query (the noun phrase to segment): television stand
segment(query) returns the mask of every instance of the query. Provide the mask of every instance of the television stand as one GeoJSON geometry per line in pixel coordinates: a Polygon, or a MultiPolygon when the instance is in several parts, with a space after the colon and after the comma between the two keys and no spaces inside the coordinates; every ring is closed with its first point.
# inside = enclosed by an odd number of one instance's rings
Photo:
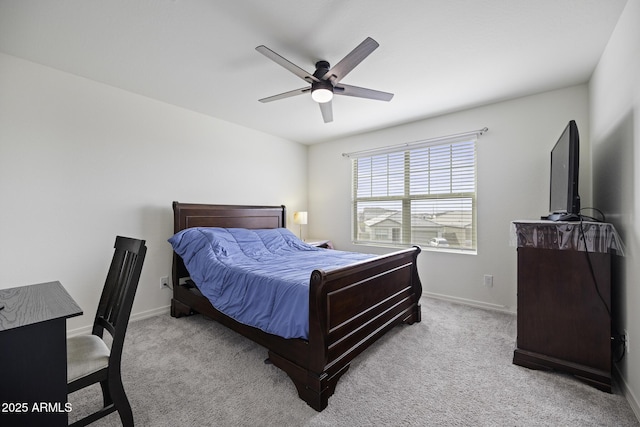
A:
{"type": "Polygon", "coordinates": [[[513,357],[514,364],[533,369],[556,370],[568,373],[601,390],[611,392],[611,268],[612,254],[622,255],[622,244],[612,224],[583,221],[579,223],[544,221],[514,221],[518,252],[517,293],[517,342],[513,357]]]}

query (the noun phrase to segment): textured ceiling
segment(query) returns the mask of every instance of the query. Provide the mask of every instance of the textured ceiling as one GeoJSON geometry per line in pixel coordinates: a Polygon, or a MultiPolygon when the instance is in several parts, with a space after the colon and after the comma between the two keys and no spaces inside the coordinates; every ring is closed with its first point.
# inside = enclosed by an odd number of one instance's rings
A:
{"type": "Polygon", "coordinates": [[[313,0],[65,0],[0,0],[0,51],[142,95],[294,141],[310,144],[413,121],[475,106],[572,85],[588,82],[627,0],[313,0]],[[324,59],[334,65],[369,35],[381,45],[341,82],[394,93],[391,103],[340,96],[333,100],[334,122],[324,124],[318,105],[306,94],[265,104],[256,100],[305,86],[302,80],[254,50],[263,44],[312,74],[316,60],[324,59]]]}

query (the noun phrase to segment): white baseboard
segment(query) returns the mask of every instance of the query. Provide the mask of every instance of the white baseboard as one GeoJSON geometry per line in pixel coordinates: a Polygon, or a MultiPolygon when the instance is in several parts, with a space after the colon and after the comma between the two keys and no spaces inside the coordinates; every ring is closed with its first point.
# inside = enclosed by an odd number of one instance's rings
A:
{"type": "Polygon", "coordinates": [[[462,298],[454,297],[442,294],[427,292],[423,291],[422,296],[425,297],[443,300],[446,301],[475,307],[512,314],[516,314],[516,311],[512,308],[506,306],[462,298]]]}
{"type": "Polygon", "coordinates": [[[614,364],[613,371],[613,375],[617,385],[622,393],[625,397],[629,404],[637,419],[640,420],[640,403],[639,401],[633,392],[629,387],[618,367],[618,366],[614,364]]]}
{"type": "Polygon", "coordinates": [[[136,321],[141,320],[163,314],[168,314],[170,311],[170,305],[160,307],[142,312],[132,314],[129,321],[136,321]]]}
{"type": "MultiPolygon", "coordinates": [[[[145,319],[159,315],[169,313],[170,309],[169,305],[160,307],[142,312],[132,313],[130,317],[130,322],[133,322],[145,319]]],[[[93,325],[89,325],[82,327],[73,329],[67,331],[67,337],[69,337],[91,333],[93,325]]]]}

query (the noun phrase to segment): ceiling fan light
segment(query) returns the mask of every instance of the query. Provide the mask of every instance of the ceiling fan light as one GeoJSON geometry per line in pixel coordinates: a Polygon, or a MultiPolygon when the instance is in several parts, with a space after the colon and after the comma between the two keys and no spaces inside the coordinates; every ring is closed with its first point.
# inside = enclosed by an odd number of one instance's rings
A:
{"type": "Polygon", "coordinates": [[[323,80],[313,82],[312,87],[312,91],[311,95],[313,100],[319,103],[326,103],[331,101],[333,97],[333,86],[330,81],[323,80]]]}
{"type": "Polygon", "coordinates": [[[333,97],[333,93],[331,90],[324,88],[313,89],[311,95],[313,100],[319,103],[325,103],[331,101],[333,97]]]}

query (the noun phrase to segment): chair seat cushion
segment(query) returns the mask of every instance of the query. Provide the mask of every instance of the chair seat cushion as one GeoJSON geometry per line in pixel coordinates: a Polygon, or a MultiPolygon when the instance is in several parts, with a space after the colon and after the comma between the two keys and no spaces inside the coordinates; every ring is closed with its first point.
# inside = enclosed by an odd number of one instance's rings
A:
{"type": "Polygon", "coordinates": [[[104,341],[99,337],[95,335],[83,335],[74,337],[67,338],[67,382],[69,383],[77,379],[93,373],[108,367],[110,350],[104,341]]]}

